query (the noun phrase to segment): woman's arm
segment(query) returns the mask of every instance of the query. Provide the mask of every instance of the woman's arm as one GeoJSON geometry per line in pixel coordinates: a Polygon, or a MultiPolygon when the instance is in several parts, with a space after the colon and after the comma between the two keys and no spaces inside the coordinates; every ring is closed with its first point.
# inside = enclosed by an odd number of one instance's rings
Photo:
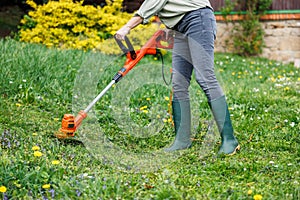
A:
{"type": "Polygon", "coordinates": [[[123,26],[123,27],[118,30],[116,34],[116,38],[120,40],[124,40],[125,37],[128,33],[129,35],[130,30],[134,28],[143,22],[143,18],[137,15],[133,17],[123,26]]]}

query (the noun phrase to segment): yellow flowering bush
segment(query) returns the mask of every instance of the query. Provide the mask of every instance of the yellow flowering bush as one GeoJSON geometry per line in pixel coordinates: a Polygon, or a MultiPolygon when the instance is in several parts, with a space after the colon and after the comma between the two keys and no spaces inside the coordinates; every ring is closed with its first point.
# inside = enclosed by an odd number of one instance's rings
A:
{"type": "MultiPolygon", "coordinates": [[[[48,3],[42,5],[38,5],[32,0],[28,0],[25,2],[33,8],[21,21],[21,28],[19,32],[20,40],[26,42],[37,43],[46,45],[48,47],[57,47],[63,49],[101,50],[104,53],[110,54],[119,53],[120,51],[117,47],[111,48],[112,39],[105,41],[105,39],[111,38],[112,35],[131,18],[131,14],[121,11],[122,7],[122,0],[106,0],[107,5],[101,8],[100,6],[96,7],[91,5],[83,5],[83,1],[63,0],[49,0],[48,3]]],[[[138,42],[140,47],[144,43],[143,38],[149,38],[155,31],[149,31],[149,29],[141,32],[141,28],[137,28],[137,30],[132,31],[132,35],[137,35],[140,39],[136,39],[135,46],[138,42]]]]}
{"type": "Polygon", "coordinates": [[[115,0],[113,1],[107,0],[107,6],[102,8],[89,5],[83,5],[83,1],[78,2],[74,2],[71,0],[61,0],[57,1],[51,0],[46,4],[40,5],[35,4],[33,0],[26,0],[27,4],[31,6],[34,10],[29,12],[21,21],[20,39],[21,41],[44,44],[51,48],[52,46],[66,49],[71,48],[87,50],[88,49],[93,49],[99,45],[99,43],[113,34],[131,17],[130,14],[120,11],[122,4],[122,0],[115,0]]]}

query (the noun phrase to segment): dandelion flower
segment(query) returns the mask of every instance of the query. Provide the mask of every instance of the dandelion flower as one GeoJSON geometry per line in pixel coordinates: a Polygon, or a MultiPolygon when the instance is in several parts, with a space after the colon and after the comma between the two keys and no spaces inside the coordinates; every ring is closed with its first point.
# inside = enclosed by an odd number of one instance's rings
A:
{"type": "Polygon", "coordinates": [[[40,149],[40,147],[38,146],[33,146],[32,149],[34,151],[39,151],[40,149]]]}
{"type": "Polygon", "coordinates": [[[42,152],[38,151],[35,151],[34,154],[35,157],[41,157],[43,155],[42,152]]]}
{"type": "Polygon", "coordinates": [[[41,187],[44,189],[49,189],[51,185],[49,184],[45,184],[41,187]]]}
{"type": "Polygon", "coordinates": [[[152,100],[148,97],[148,98],[145,99],[148,101],[152,100]]]}
{"type": "Polygon", "coordinates": [[[253,196],[253,199],[256,200],[262,200],[262,195],[258,194],[257,194],[253,196]]]}
{"type": "Polygon", "coordinates": [[[37,136],[39,134],[35,132],[36,133],[32,133],[32,136],[37,136]]]}
{"type": "Polygon", "coordinates": [[[5,193],[7,190],[8,189],[4,186],[0,186],[0,191],[1,193],[5,193]]]}
{"type": "Polygon", "coordinates": [[[19,103],[14,104],[18,107],[21,107],[21,104],[19,103]]]}
{"type": "Polygon", "coordinates": [[[58,160],[53,160],[52,163],[53,165],[57,165],[61,162],[58,160]]]}
{"type": "Polygon", "coordinates": [[[149,111],[147,110],[142,110],[142,112],[147,114],[149,111]]]}
{"type": "Polygon", "coordinates": [[[250,195],[254,192],[250,189],[251,190],[248,190],[247,194],[250,195]]]}
{"type": "Polygon", "coordinates": [[[165,100],[168,101],[170,100],[169,97],[165,97],[165,100]]]}
{"type": "Polygon", "coordinates": [[[144,106],[140,107],[140,110],[144,110],[147,109],[147,106],[144,106]]]}

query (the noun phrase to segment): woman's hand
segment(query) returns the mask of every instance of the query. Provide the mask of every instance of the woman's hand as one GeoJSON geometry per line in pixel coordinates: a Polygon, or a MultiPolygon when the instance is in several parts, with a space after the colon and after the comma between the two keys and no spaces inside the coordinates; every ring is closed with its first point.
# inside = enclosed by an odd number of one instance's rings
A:
{"type": "Polygon", "coordinates": [[[165,37],[166,35],[165,39],[166,41],[170,41],[173,40],[174,34],[175,34],[174,30],[170,29],[167,29],[167,28],[163,30],[165,33],[165,37]]]}
{"type": "Polygon", "coordinates": [[[116,33],[116,35],[115,35],[118,40],[124,40],[126,35],[130,33],[131,27],[127,25],[124,25],[123,27],[119,29],[116,33]]]}
{"type": "Polygon", "coordinates": [[[125,25],[116,32],[115,37],[120,40],[124,40],[126,35],[130,33],[130,30],[134,28],[138,25],[142,23],[143,20],[144,19],[139,16],[135,16],[131,18],[126,24],[127,25],[125,25]]]}

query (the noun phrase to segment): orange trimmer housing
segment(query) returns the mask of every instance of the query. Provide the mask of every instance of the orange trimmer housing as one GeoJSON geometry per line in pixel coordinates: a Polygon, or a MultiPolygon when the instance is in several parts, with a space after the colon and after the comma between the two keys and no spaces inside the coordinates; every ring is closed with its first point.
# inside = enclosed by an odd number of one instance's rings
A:
{"type": "Polygon", "coordinates": [[[63,118],[61,123],[61,127],[55,135],[58,138],[63,139],[67,138],[74,137],[77,129],[81,124],[83,120],[87,117],[87,113],[91,108],[102,96],[111,86],[119,81],[123,77],[146,55],[153,55],[157,54],[157,48],[171,49],[173,46],[173,40],[166,41],[166,33],[162,30],[158,30],[150,39],[140,50],[134,51],[132,46],[129,41],[127,37],[125,37],[125,42],[126,40],[127,47],[120,41],[115,38],[119,46],[126,56],[126,60],[124,65],[116,74],[113,78],[111,83],[95,98],[85,110],[81,110],[76,117],[71,114],[65,114],[63,118]],[[161,41],[167,42],[168,46],[161,45],[161,41]]]}
{"type": "Polygon", "coordinates": [[[75,132],[79,126],[80,126],[82,121],[87,117],[87,113],[86,113],[82,110],[81,110],[76,117],[74,115],[70,114],[65,114],[62,120],[61,124],[61,128],[60,128],[58,133],[55,134],[56,137],[62,139],[66,138],[73,137],[75,136],[75,132]]]}

